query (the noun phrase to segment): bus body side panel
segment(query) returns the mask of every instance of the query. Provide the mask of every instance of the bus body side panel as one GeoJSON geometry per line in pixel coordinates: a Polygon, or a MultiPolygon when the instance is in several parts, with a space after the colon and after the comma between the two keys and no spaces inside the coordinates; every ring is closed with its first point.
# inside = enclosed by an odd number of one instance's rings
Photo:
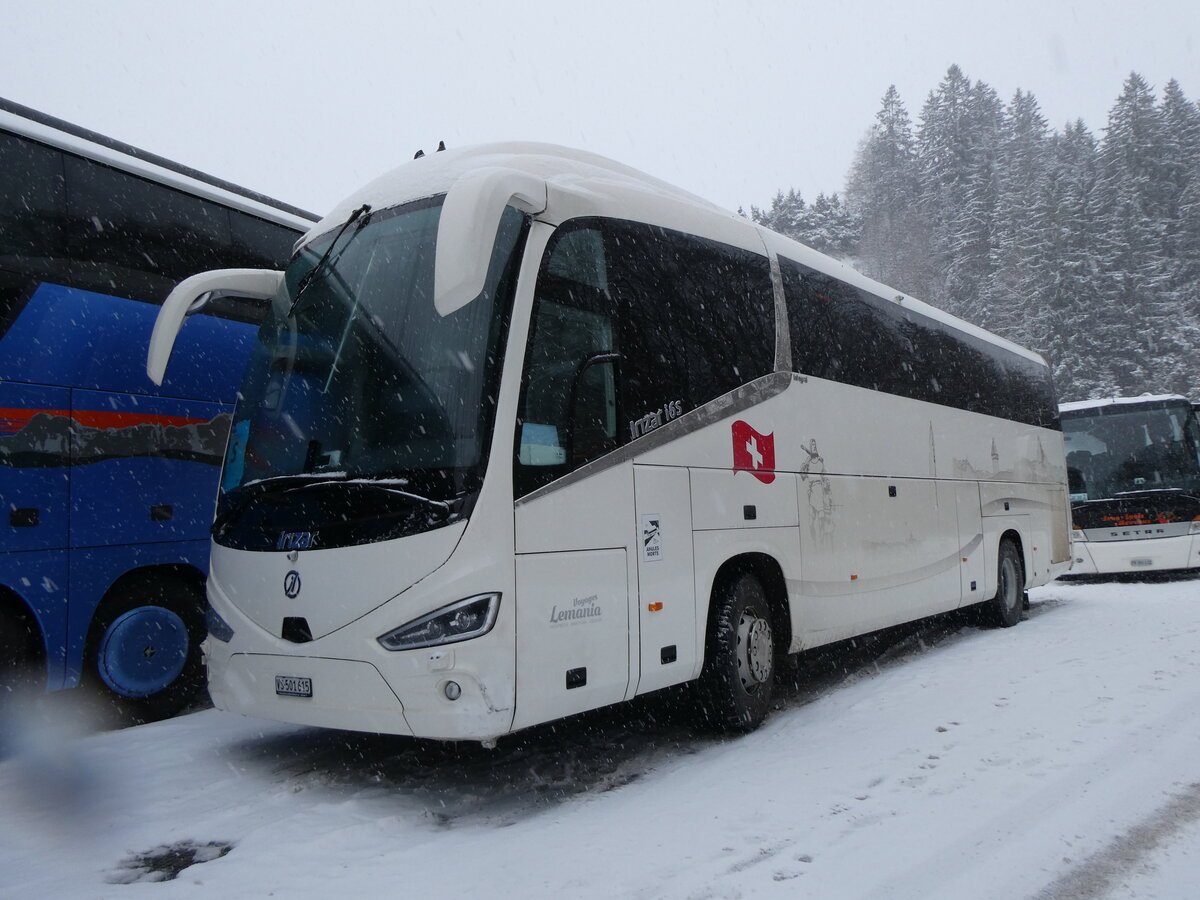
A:
{"type": "Polygon", "coordinates": [[[92,620],[101,601],[120,577],[135,570],[162,567],[187,567],[204,576],[208,572],[209,544],[204,540],[157,543],[128,544],[72,550],[70,555],[69,588],[71,598],[65,664],[64,688],[78,685],[83,670],[87,639],[92,620]]]}
{"type": "Polygon", "coordinates": [[[1005,531],[1011,530],[1020,535],[1024,557],[1026,588],[1046,583],[1058,573],[1058,568],[1052,565],[1051,556],[1057,539],[1054,531],[1062,528],[1061,505],[1064,500],[1054,494],[1062,494],[1062,489],[1050,486],[999,482],[980,483],[980,497],[988,559],[986,572],[987,582],[986,598],[994,597],[998,576],[997,565],[999,541],[1005,531]]]}
{"type": "Polygon", "coordinates": [[[72,450],[71,503],[71,544],[76,547],[101,546],[138,542],[198,539],[205,535],[213,516],[218,475],[228,436],[229,413],[219,404],[91,391],[73,391],[72,400],[75,431],[72,450]]]}
{"type": "Polygon", "coordinates": [[[48,690],[62,688],[65,671],[63,651],[67,643],[67,609],[70,467],[69,391],[63,388],[0,381],[0,535],[0,585],[9,589],[27,607],[38,623],[46,655],[48,690]]]}
{"type": "Polygon", "coordinates": [[[952,492],[957,516],[958,536],[963,558],[960,574],[961,605],[965,606],[984,601],[991,595],[986,595],[986,565],[987,555],[981,511],[979,485],[973,482],[952,482],[941,485],[952,492]]]}
{"type": "Polygon", "coordinates": [[[637,546],[637,606],[640,642],[640,676],[636,691],[642,693],[689,680],[698,669],[696,584],[692,540],[694,483],[686,468],[634,466],[637,546]]]}
{"type": "Polygon", "coordinates": [[[513,728],[521,728],[625,700],[630,683],[629,633],[630,629],[626,549],[617,548],[521,555],[516,560],[517,622],[517,701],[513,728]]]}
{"type": "Polygon", "coordinates": [[[58,550],[15,552],[0,552],[0,586],[11,590],[34,615],[40,628],[46,654],[47,674],[47,690],[57,690],[64,686],[68,620],[68,550],[58,550]]]}
{"type": "Polygon", "coordinates": [[[1059,571],[1063,571],[1070,566],[1072,556],[1071,551],[1071,529],[1070,505],[1068,492],[1061,488],[1056,488],[1051,495],[1053,506],[1049,527],[1051,531],[1050,550],[1050,564],[1059,571]]]}
{"type": "Polygon", "coordinates": [[[796,593],[801,571],[800,561],[801,551],[798,529],[792,526],[710,530],[693,532],[693,539],[696,569],[698,661],[695,676],[699,675],[702,667],[704,646],[707,635],[708,616],[716,577],[722,565],[732,558],[748,554],[761,554],[770,557],[780,564],[788,592],[788,603],[793,639],[787,651],[796,652],[809,646],[800,643],[806,636],[803,630],[809,626],[802,600],[796,593]]]}
{"type": "Polygon", "coordinates": [[[70,445],[69,391],[65,389],[0,381],[0,511],[3,540],[0,544],[4,551],[21,551],[62,549],[68,546],[69,523],[70,445]]]}
{"type": "Polygon", "coordinates": [[[5,379],[105,391],[130,392],[138,394],[201,398],[232,403],[257,329],[253,325],[199,314],[186,319],[173,352],[166,379],[161,387],[154,385],[146,375],[144,351],[158,311],[157,305],[45,282],[39,286],[3,337],[5,379]]]}
{"type": "Polygon", "coordinates": [[[957,508],[935,482],[930,480],[824,475],[800,487],[800,505],[812,513],[800,530],[804,549],[801,592],[808,599],[804,605],[821,609],[811,628],[820,631],[831,630],[836,637],[822,636],[823,640],[832,640],[885,627],[957,607],[960,601],[962,557],[967,555],[959,539],[957,508]],[[806,496],[816,492],[824,499],[818,507],[806,496]]]}
{"type": "Polygon", "coordinates": [[[636,581],[635,526],[629,513],[634,509],[633,465],[623,464],[540,498],[518,504],[515,509],[517,649],[517,695],[513,729],[520,728],[627,699],[638,682],[639,637],[637,632],[636,593],[629,590],[636,581]]]}
{"type": "MultiPolygon", "coordinates": [[[[762,478],[742,469],[691,469],[697,617],[696,637],[698,648],[694,675],[700,674],[708,625],[708,613],[716,573],[728,559],[748,553],[762,553],[777,561],[788,585],[799,579],[801,551],[796,501],[797,478],[794,474],[776,471],[762,478]]],[[[798,650],[801,621],[797,621],[798,604],[789,603],[793,640],[789,650],[798,650]]],[[[730,426],[723,423],[714,427],[721,433],[730,426]]]]}

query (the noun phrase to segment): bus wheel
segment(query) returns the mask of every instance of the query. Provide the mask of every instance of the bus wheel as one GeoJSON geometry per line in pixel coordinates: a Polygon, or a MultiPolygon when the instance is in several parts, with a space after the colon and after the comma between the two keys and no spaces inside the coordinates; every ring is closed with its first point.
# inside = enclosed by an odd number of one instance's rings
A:
{"type": "Polygon", "coordinates": [[[0,607],[0,707],[16,695],[43,689],[45,680],[45,670],[42,658],[40,634],[28,619],[7,608],[0,607]]]}
{"type": "Polygon", "coordinates": [[[700,678],[700,690],[703,720],[710,726],[723,731],[749,732],[763,721],[769,708],[774,677],[774,644],[768,600],[761,584],[753,574],[742,572],[725,581],[712,597],[714,606],[705,663],[700,678]]]}
{"type": "Polygon", "coordinates": [[[984,624],[996,627],[1012,627],[1020,621],[1024,605],[1024,569],[1021,554],[1015,542],[1007,537],[1000,542],[998,560],[998,578],[996,595],[984,604],[982,611],[984,624]]]}
{"type": "Polygon", "coordinates": [[[179,712],[193,700],[204,682],[200,645],[204,637],[204,592],[202,586],[178,577],[163,576],[132,581],[102,607],[92,628],[87,676],[99,684],[125,719],[134,722],[153,721],[179,712]]]}

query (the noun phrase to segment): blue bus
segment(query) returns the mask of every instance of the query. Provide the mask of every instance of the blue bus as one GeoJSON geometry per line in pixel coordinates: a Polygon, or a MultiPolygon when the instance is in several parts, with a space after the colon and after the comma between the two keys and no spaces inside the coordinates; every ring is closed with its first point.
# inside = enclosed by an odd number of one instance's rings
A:
{"type": "Polygon", "coordinates": [[[159,387],[145,376],[144,354],[160,302],[177,282],[192,273],[219,267],[283,268],[295,242],[317,217],[290,206],[0,98],[0,700],[22,688],[58,690],[90,683],[133,721],[170,715],[190,703],[204,682],[199,646],[203,638],[208,535],[233,402],[263,308],[238,298],[216,298],[187,322],[169,378],[159,387]]]}

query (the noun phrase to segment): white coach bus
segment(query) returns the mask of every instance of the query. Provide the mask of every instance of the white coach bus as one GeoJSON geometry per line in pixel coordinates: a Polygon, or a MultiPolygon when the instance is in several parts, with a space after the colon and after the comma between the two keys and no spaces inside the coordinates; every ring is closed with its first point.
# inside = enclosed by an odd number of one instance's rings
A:
{"type": "Polygon", "coordinates": [[[1144,395],[1139,397],[1099,399],[1061,404],[1060,411],[1065,446],[1074,530],[1074,562],[1069,577],[1109,574],[1200,569],[1200,424],[1188,399],[1179,395],[1144,395]]]}
{"type": "Polygon", "coordinates": [[[161,379],[179,324],[209,295],[269,296],[272,305],[239,395],[213,531],[206,652],[212,699],[219,708],[293,723],[489,743],[506,733],[693,680],[697,706],[720,728],[749,730],[765,717],[779,656],[977,603],[1001,626],[1018,622],[1025,588],[1047,582],[1070,565],[1066,471],[1052,380],[1041,357],[878,284],[811,250],[642,173],[596,156],[545,145],[512,143],[429,154],[372,183],[340,205],[304,238],[286,272],[235,270],[193,276],[173,290],[159,315],[147,365],[161,379]]]}

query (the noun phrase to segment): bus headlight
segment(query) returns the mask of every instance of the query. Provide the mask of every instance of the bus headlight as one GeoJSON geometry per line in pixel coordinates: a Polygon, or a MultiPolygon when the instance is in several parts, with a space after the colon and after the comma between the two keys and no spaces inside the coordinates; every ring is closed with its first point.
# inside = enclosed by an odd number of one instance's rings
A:
{"type": "Polygon", "coordinates": [[[489,593],[464,599],[437,610],[379,637],[378,641],[387,649],[394,651],[416,649],[463,641],[483,635],[490,631],[496,621],[501,594],[489,593]]]}

